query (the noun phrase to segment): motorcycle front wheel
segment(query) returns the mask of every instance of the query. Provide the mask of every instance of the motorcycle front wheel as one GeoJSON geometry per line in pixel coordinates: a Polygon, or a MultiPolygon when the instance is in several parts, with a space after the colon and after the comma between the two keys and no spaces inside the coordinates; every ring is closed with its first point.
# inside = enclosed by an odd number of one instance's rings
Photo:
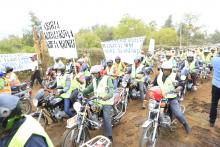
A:
{"type": "Polygon", "coordinates": [[[83,129],[81,135],[79,143],[76,143],[79,131],[79,129],[77,125],[73,126],[72,128],[68,129],[66,129],[63,135],[62,140],[61,146],[64,147],[78,147],[84,143],[88,140],[89,140],[89,134],[86,134],[89,132],[84,130],[86,129],[83,129]]]}
{"type": "Polygon", "coordinates": [[[147,127],[143,127],[142,130],[140,139],[139,143],[139,147],[154,147],[156,143],[158,135],[158,129],[156,129],[156,133],[155,138],[153,141],[152,139],[154,131],[153,123],[150,123],[147,127]]]}
{"type": "Polygon", "coordinates": [[[32,110],[32,106],[30,100],[28,99],[23,99],[21,100],[22,106],[22,113],[25,114],[30,114],[32,110]]]}

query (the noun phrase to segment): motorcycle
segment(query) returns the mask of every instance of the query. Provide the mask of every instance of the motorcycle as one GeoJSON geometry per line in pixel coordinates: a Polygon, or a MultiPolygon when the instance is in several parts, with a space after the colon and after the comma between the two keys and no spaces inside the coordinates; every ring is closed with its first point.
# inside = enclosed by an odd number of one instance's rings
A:
{"type": "Polygon", "coordinates": [[[33,116],[45,129],[46,125],[50,124],[54,122],[58,122],[58,121],[63,119],[64,118],[68,118],[67,114],[64,111],[64,99],[56,96],[57,94],[53,91],[55,90],[50,90],[40,89],[37,93],[33,101],[34,106],[38,108],[37,109],[36,112],[32,113],[31,116],[33,116]],[[49,94],[47,95],[45,94],[46,90],[49,94]]]}
{"type": "Polygon", "coordinates": [[[203,63],[201,67],[200,65],[200,73],[199,77],[200,77],[202,83],[205,82],[203,81],[207,79],[210,72],[210,68],[208,68],[212,65],[203,63]]]}
{"type": "Polygon", "coordinates": [[[18,96],[19,97],[22,104],[22,112],[25,114],[30,114],[32,110],[31,99],[32,94],[32,90],[30,86],[30,82],[25,82],[18,86],[12,87],[12,95],[18,96]]]}
{"type": "MultiPolygon", "coordinates": [[[[74,110],[78,113],[75,116],[67,120],[67,122],[66,131],[64,132],[62,144],[63,147],[73,146],[77,146],[81,145],[87,141],[90,137],[89,130],[100,129],[103,125],[102,110],[102,106],[99,102],[100,98],[94,97],[93,97],[89,99],[83,97],[80,93],[78,97],[78,102],[75,102],[73,108],[74,106],[74,110]]],[[[115,126],[119,124],[120,120],[125,113],[126,113],[127,107],[127,95],[126,90],[125,92],[126,87],[122,88],[119,88],[116,93],[114,97],[114,103],[113,108],[111,113],[112,115],[112,125],[115,126]]]]}
{"type": "MultiPolygon", "coordinates": [[[[163,98],[161,89],[157,86],[156,86],[149,88],[148,92],[149,102],[148,106],[149,110],[149,112],[147,120],[143,123],[142,127],[142,131],[141,136],[139,143],[140,147],[149,146],[149,147],[153,147],[156,145],[159,134],[161,128],[167,128],[172,130],[173,128],[173,123],[175,120],[172,115],[169,106],[168,99],[164,98],[163,98]]],[[[184,114],[185,110],[185,108],[182,104],[181,106],[181,110],[184,114]]]]}
{"type": "Polygon", "coordinates": [[[111,142],[107,137],[100,135],[98,136],[97,136],[88,141],[80,146],[81,147],[110,147],[111,146],[111,142]]]}

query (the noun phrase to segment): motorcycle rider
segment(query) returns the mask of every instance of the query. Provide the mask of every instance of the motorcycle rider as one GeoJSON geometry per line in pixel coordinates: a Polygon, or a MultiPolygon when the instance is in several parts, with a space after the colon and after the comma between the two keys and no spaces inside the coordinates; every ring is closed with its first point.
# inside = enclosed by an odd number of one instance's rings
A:
{"type": "Polygon", "coordinates": [[[86,63],[82,64],[80,71],[80,74],[81,72],[84,77],[86,81],[86,86],[88,86],[88,84],[91,79],[91,75],[89,71],[88,66],[86,63]]]}
{"type": "Polygon", "coordinates": [[[124,69],[125,71],[126,65],[123,63],[125,62],[122,62],[120,57],[118,55],[115,59],[114,67],[116,67],[116,70],[119,72],[119,76],[123,75],[124,69]]]}
{"type": "Polygon", "coordinates": [[[63,67],[57,69],[57,75],[56,79],[57,87],[59,94],[61,98],[64,98],[64,112],[70,117],[72,117],[74,115],[73,112],[70,111],[70,108],[71,102],[69,98],[71,97],[69,95],[68,97],[70,87],[71,85],[71,81],[70,76],[69,74],[65,74],[65,68],[61,68],[63,67]],[[61,89],[63,90],[60,90],[61,89]]]}
{"type": "Polygon", "coordinates": [[[4,74],[6,74],[2,71],[0,71],[0,93],[4,93],[11,94],[11,89],[9,81],[4,77],[4,74]]]}
{"type": "Polygon", "coordinates": [[[118,70],[117,69],[113,64],[113,61],[111,60],[109,60],[105,63],[107,63],[106,72],[107,70],[107,75],[110,76],[111,76],[113,82],[114,88],[115,89],[117,89],[118,82],[118,78],[117,78],[119,74],[118,70]]]}
{"type": "Polygon", "coordinates": [[[132,66],[131,78],[135,80],[138,84],[138,87],[140,91],[140,94],[142,102],[142,108],[144,109],[146,108],[145,104],[145,100],[144,97],[145,99],[144,88],[144,78],[143,74],[144,70],[144,66],[141,62],[141,57],[137,57],[134,61],[134,64],[132,66]]]}
{"type": "Polygon", "coordinates": [[[47,134],[40,124],[33,118],[30,116],[26,115],[22,115],[21,104],[18,97],[12,95],[6,94],[0,94],[0,126],[1,130],[0,145],[2,147],[7,147],[5,146],[12,147],[52,147],[54,146],[52,142],[47,134]]]}
{"type": "Polygon", "coordinates": [[[66,70],[68,73],[72,73],[74,69],[73,65],[73,61],[72,63],[73,59],[71,58],[67,58],[66,61],[67,62],[66,65],[66,70]]]}
{"type": "Polygon", "coordinates": [[[12,88],[20,85],[20,82],[17,76],[13,71],[13,68],[11,67],[6,67],[6,75],[5,76],[6,78],[10,83],[11,88],[14,89],[12,88]]]}
{"type": "Polygon", "coordinates": [[[162,92],[164,98],[167,98],[170,105],[171,110],[174,115],[178,120],[181,124],[183,124],[185,130],[187,134],[189,134],[191,130],[184,116],[184,115],[181,110],[180,105],[177,98],[177,94],[174,92],[179,92],[177,91],[181,90],[181,86],[175,87],[174,88],[173,81],[174,81],[179,79],[176,73],[172,72],[172,64],[169,62],[171,61],[167,61],[163,63],[161,67],[162,68],[162,72],[155,78],[153,84],[154,86],[158,86],[161,88],[162,92]]]}
{"type": "Polygon", "coordinates": [[[90,72],[94,77],[92,82],[84,91],[83,89],[83,94],[86,95],[91,94],[89,93],[94,92],[94,95],[97,97],[101,98],[100,102],[103,106],[103,110],[104,128],[104,132],[105,136],[109,138],[111,141],[111,142],[113,141],[112,134],[112,121],[111,114],[112,106],[114,103],[114,99],[113,95],[114,91],[112,80],[109,76],[103,75],[101,75],[102,67],[101,65],[94,65],[93,67],[92,65],[90,72]]]}
{"type": "Polygon", "coordinates": [[[184,61],[180,68],[181,72],[181,75],[187,75],[191,77],[192,79],[193,85],[193,89],[196,90],[197,90],[197,86],[196,88],[197,82],[196,83],[197,77],[197,69],[199,69],[199,63],[194,60],[194,56],[192,52],[189,52],[187,55],[187,60],[185,60],[185,63],[184,61]]]}
{"type": "Polygon", "coordinates": [[[153,67],[154,61],[153,55],[149,52],[148,52],[146,57],[142,63],[144,65],[148,67],[153,67]]]}

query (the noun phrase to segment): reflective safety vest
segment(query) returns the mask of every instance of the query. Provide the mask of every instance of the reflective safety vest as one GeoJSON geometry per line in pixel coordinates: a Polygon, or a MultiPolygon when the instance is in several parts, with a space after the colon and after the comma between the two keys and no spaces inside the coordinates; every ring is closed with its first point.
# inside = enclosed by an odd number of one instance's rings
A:
{"type": "Polygon", "coordinates": [[[57,86],[60,86],[65,87],[66,83],[66,75],[62,75],[64,76],[58,76],[56,77],[57,81],[57,86]]]}
{"type": "Polygon", "coordinates": [[[7,94],[11,94],[11,88],[9,80],[6,78],[2,78],[3,81],[4,79],[4,85],[3,89],[0,89],[0,93],[2,94],[3,93],[7,94]]]}
{"type": "Polygon", "coordinates": [[[20,84],[20,82],[18,78],[15,73],[11,72],[13,73],[10,73],[6,75],[6,80],[7,78],[9,82],[11,87],[15,86],[19,86],[20,84]],[[11,76],[14,76],[15,78],[15,80],[11,81],[11,76]]]}
{"type": "Polygon", "coordinates": [[[166,79],[164,83],[162,80],[163,74],[163,72],[160,72],[160,73],[157,78],[157,82],[162,91],[165,96],[165,98],[174,98],[178,96],[173,92],[175,89],[174,85],[173,84],[174,79],[175,81],[176,75],[175,73],[171,73],[166,79]]]}
{"type": "Polygon", "coordinates": [[[30,116],[26,115],[26,119],[22,125],[19,128],[13,137],[8,146],[9,147],[24,147],[26,143],[33,134],[38,135],[44,137],[46,142],[48,146],[49,147],[54,147],[53,143],[52,142],[47,134],[43,128],[35,119],[30,116]]]}
{"type": "Polygon", "coordinates": [[[206,63],[207,64],[209,64],[211,61],[211,57],[209,53],[206,57],[203,53],[202,60],[202,61],[206,63]]]}
{"type": "Polygon", "coordinates": [[[121,62],[119,64],[115,63],[114,64],[115,67],[119,73],[119,75],[123,73],[125,68],[126,68],[125,64],[121,62]]]}
{"type": "MultiPolygon", "coordinates": [[[[109,76],[103,76],[101,80],[99,82],[97,87],[97,81],[94,77],[93,82],[94,95],[97,97],[101,97],[102,98],[108,96],[109,90],[108,84],[108,80],[109,76]]],[[[114,101],[114,97],[113,97],[109,99],[105,101],[106,100],[100,100],[99,103],[103,105],[113,105],[114,101]]]]}
{"type": "Polygon", "coordinates": [[[114,65],[113,65],[109,68],[107,65],[106,70],[108,75],[111,75],[111,77],[113,80],[117,78],[118,72],[118,71],[114,65]]]}
{"type": "MultiPolygon", "coordinates": [[[[134,78],[136,78],[138,74],[142,71],[143,67],[144,67],[143,64],[141,64],[136,68],[135,69],[135,64],[133,64],[132,67],[131,77],[134,78]]],[[[138,82],[144,82],[144,75],[143,77],[139,79],[134,79],[138,82]]]]}
{"type": "Polygon", "coordinates": [[[190,63],[187,61],[185,61],[185,67],[190,70],[188,71],[191,73],[195,73],[196,71],[195,61],[194,61],[190,63]]]}

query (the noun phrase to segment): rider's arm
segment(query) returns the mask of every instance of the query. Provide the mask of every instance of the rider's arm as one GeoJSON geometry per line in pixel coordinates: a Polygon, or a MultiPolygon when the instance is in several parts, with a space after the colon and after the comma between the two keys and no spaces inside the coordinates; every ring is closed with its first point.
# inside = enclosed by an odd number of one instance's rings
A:
{"type": "Polygon", "coordinates": [[[112,84],[112,79],[109,77],[107,81],[107,85],[109,89],[109,94],[108,92],[107,98],[109,98],[113,97],[114,89],[113,82],[112,84]]]}
{"type": "Polygon", "coordinates": [[[38,135],[32,135],[25,145],[24,147],[48,147],[48,146],[44,138],[38,135]]]}
{"type": "Polygon", "coordinates": [[[91,84],[83,90],[83,94],[86,95],[88,95],[94,91],[93,87],[93,83],[89,83],[91,84]]]}

